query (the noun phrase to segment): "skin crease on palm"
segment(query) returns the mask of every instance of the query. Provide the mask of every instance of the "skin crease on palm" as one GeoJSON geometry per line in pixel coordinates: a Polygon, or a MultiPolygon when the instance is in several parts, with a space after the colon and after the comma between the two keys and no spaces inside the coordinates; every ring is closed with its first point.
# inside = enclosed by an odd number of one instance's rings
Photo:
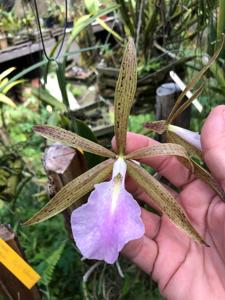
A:
{"type": "MultiPolygon", "coordinates": [[[[189,177],[189,171],[174,157],[162,157],[158,158],[148,158],[141,160],[154,168],[174,185],[180,189],[180,194],[174,194],[177,200],[183,207],[193,225],[204,238],[210,247],[198,244],[192,241],[183,233],[179,230],[164,216],[160,217],[142,208],[142,218],[145,225],[145,234],[143,238],[128,243],[122,251],[127,257],[144,271],[148,273],[158,282],[161,293],[166,299],[177,300],[203,300],[208,300],[225,299],[225,205],[207,184],[198,179],[193,176],[189,177]]],[[[204,159],[210,170],[221,185],[225,190],[225,105],[220,105],[213,109],[206,120],[201,133],[201,140],[204,159]]],[[[158,143],[147,137],[138,134],[128,133],[126,152],[128,153],[138,149],[158,143]]],[[[147,196],[137,185],[128,178],[127,183],[128,190],[133,193],[136,199],[142,200],[146,203],[151,205],[152,201],[147,196]]],[[[115,149],[115,140],[113,140],[113,145],[115,149]]]]}

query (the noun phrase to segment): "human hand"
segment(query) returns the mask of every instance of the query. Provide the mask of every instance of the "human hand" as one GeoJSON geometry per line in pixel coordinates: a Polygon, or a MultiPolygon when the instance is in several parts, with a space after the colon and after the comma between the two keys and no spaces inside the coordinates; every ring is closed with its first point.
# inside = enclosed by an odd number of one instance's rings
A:
{"type": "MultiPolygon", "coordinates": [[[[225,299],[225,204],[206,183],[194,176],[189,177],[189,171],[174,157],[160,157],[156,158],[145,158],[140,161],[152,167],[174,185],[180,189],[180,193],[173,193],[178,202],[182,205],[188,216],[192,224],[201,235],[210,247],[198,244],[193,241],[178,229],[170,222],[166,216],[160,217],[142,208],[142,217],[145,227],[145,234],[143,238],[128,243],[123,250],[123,253],[133,262],[146,272],[152,275],[153,279],[158,282],[161,293],[168,299],[177,300],[197,300],[225,299]]],[[[204,125],[201,135],[201,140],[203,152],[203,157],[211,172],[225,190],[225,104],[217,107],[211,112],[204,125]]],[[[145,136],[129,133],[127,139],[127,147],[126,152],[129,153],[140,148],[153,145],[157,142],[145,136]]],[[[137,198],[152,206],[152,201],[135,183],[128,179],[127,186],[128,190],[137,198]]]]}

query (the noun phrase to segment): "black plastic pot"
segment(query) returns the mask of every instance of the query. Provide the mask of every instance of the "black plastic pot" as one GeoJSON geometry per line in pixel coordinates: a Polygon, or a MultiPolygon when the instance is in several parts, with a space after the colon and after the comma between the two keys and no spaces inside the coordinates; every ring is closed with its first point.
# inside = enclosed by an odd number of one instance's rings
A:
{"type": "Polygon", "coordinates": [[[67,28],[73,28],[74,24],[74,21],[67,21],[67,26],[66,24],[67,28]]]}
{"type": "Polygon", "coordinates": [[[0,7],[1,7],[5,10],[9,12],[10,11],[11,11],[15,4],[15,0],[0,0],[0,7]]]}
{"type": "Polygon", "coordinates": [[[48,18],[43,18],[45,27],[50,28],[51,28],[57,23],[57,19],[56,17],[52,15],[53,16],[46,17],[48,18]]]}

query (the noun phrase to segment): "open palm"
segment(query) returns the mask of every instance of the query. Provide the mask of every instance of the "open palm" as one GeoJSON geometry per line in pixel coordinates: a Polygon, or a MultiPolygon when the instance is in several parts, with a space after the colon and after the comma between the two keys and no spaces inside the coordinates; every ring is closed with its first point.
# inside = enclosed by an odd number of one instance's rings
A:
{"type": "MultiPolygon", "coordinates": [[[[154,168],[174,185],[182,191],[178,194],[173,192],[178,201],[184,208],[192,224],[208,243],[209,247],[198,244],[181,232],[170,222],[166,216],[159,217],[142,208],[142,216],[145,226],[145,236],[141,239],[128,243],[123,250],[124,254],[146,272],[152,275],[153,279],[157,281],[162,294],[168,299],[177,300],[194,299],[225,299],[225,204],[214,192],[207,184],[193,176],[190,178],[188,170],[174,157],[162,157],[141,160],[146,164],[148,164],[154,168]]],[[[212,173],[218,180],[225,190],[225,106],[221,105],[214,109],[209,116],[206,121],[201,134],[204,159],[212,173]]],[[[142,147],[149,146],[157,142],[143,136],[129,133],[127,141],[127,151],[128,153],[142,147]]],[[[151,199],[138,187],[132,182],[127,183],[129,189],[136,197],[151,205],[152,205],[151,199]]]]}

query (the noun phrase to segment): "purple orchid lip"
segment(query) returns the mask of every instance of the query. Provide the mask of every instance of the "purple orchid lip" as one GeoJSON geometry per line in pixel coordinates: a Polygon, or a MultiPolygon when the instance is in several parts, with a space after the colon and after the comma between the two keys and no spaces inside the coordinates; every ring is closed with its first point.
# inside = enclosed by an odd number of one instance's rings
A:
{"type": "Polygon", "coordinates": [[[126,164],[122,158],[119,158],[114,162],[112,178],[109,182],[104,182],[95,185],[95,189],[90,195],[87,203],[74,210],[71,217],[71,222],[73,234],[76,244],[84,258],[103,260],[108,263],[111,264],[115,263],[118,258],[119,253],[129,241],[140,238],[144,235],[144,225],[141,219],[141,209],[131,194],[126,191],[125,186],[126,164]]]}
{"type": "Polygon", "coordinates": [[[201,143],[201,137],[199,133],[198,132],[194,132],[187,129],[182,128],[174,125],[169,125],[168,128],[168,130],[173,132],[175,133],[189,143],[201,151],[202,150],[201,143]]]}

